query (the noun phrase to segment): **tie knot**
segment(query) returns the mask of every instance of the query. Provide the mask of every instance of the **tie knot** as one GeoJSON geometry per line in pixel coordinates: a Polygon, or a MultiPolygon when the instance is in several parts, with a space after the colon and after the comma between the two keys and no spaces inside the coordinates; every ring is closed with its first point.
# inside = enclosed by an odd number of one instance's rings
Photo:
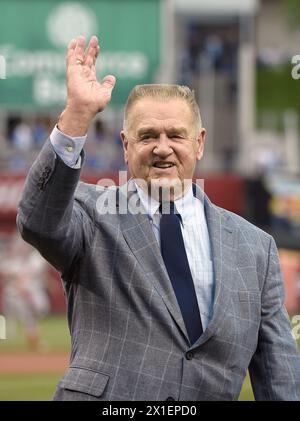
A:
{"type": "Polygon", "coordinates": [[[181,222],[181,216],[177,210],[174,202],[172,201],[168,202],[161,202],[160,206],[159,207],[159,212],[163,215],[176,215],[180,220],[181,222]]]}

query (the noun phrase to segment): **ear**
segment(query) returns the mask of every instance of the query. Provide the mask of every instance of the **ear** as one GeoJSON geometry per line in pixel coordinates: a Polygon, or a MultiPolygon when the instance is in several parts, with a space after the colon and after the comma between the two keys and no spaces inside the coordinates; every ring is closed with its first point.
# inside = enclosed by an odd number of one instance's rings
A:
{"type": "Polygon", "coordinates": [[[206,130],[203,128],[202,127],[199,131],[197,141],[197,148],[196,159],[199,160],[202,158],[204,151],[204,147],[206,134],[206,130]]]}
{"type": "Polygon", "coordinates": [[[120,136],[122,140],[123,146],[124,158],[126,165],[128,162],[128,140],[125,134],[125,133],[123,129],[120,133],[120,136]]]}

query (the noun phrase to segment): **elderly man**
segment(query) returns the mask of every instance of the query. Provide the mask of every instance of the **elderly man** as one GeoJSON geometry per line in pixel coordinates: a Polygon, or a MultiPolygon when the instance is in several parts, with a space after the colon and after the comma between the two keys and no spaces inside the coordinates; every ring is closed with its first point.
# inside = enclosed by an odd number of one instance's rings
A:
{"type": "Polygon", "coordinates": [[[54,400],[233,400],[238,398],[248,367],[255,397],[261,400],[300,400],[300,360],[284,304],[284,291],[276,247],[272,237],[235,215],[213,205],[200,188],[191,181],[196,163],[203,155],[205,132],[193,94],[188,88],[175,85],[144,85],[135,87],[129,96],[125,109],[122,137],[125,157],[132,179],[119,188],[101,188],[79,182],[80,172],[84,159],[83,147],[87,131],[95,115],[107,106],[116,78],[107,75],[100,84],[96,79],[95,64],[99,49],[97,37],[92,37],[86,50],[84,37],[78,37],[69,44],[67,62],[67,104],[55,128],[29,172],[19,209],[17,223],[23,238],[37,248],[44,257],[60,271],[68,304],[68,319],[72,340],[70,366],[59,383],[54,400]]]}

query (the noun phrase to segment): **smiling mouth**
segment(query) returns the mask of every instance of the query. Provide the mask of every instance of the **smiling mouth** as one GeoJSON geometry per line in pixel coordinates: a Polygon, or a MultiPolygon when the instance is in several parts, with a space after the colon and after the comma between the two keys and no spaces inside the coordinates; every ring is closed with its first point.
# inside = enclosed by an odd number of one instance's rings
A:
{"type": "Polygon", "coordinates": [[[167,169],[172,167],[176,165],[175,164],[170,162],[162,163],[164,162],[157,162],[153,164],[153,167],[161,169],[167,169]]]}

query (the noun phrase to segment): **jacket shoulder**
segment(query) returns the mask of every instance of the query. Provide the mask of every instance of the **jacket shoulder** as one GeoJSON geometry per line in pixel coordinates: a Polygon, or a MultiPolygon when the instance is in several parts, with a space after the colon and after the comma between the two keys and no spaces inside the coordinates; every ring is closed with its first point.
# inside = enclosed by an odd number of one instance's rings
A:
{"type": "Polygon", "coordinates": [[[95,184],[91,184],[84,182],[80,181],[77,186],[74,197],[76,205],[84,209],[87,214],[94,219],[96,210],[98,210],[107,202],[115,205],[116,201],[116,195],[117,187],[105,187],[95,184]]]}
{"type": "Polygon", "coordinates": [[[214,205],[218,211],[222,214],[223,218],[225,218],[227,222],[227,226],[231,226],[233,229],[237,229],[241,234],[247,241],[256,245],[256,246],[261,245],[265,247],[269,248],[270,242],[273,238],[271,235],[247,220],[241,216],[234,213],[223,208],[217,207],[219,206],[214,205]]]}

